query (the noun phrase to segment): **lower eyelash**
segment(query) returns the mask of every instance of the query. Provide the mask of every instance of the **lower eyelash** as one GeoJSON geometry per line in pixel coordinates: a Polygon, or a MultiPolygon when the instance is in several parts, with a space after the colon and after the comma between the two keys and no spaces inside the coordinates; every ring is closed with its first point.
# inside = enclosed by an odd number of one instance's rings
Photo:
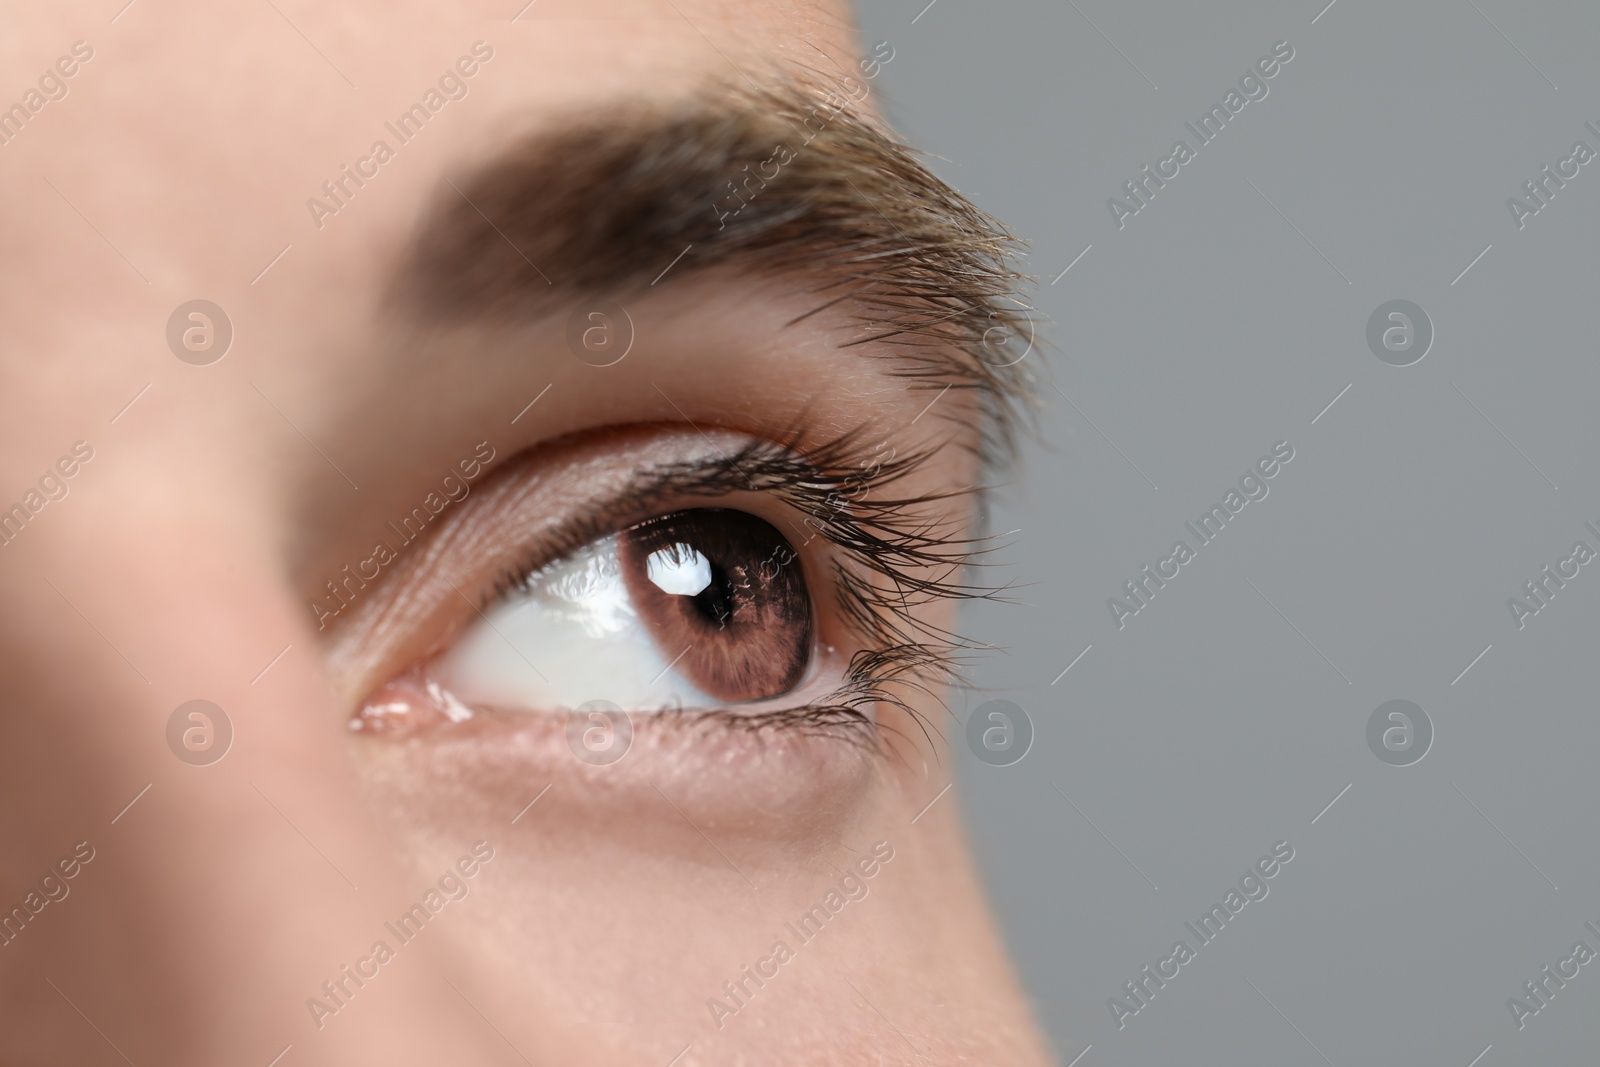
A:
{"type": "Polygon", "coordinates": [[[906,736],[899,728],[884,725],[872,709],[883,703],[898,709],[917,724],[924,738],[932,743],[936,727],[896,687],[923,693],[943,703],[934,683],[959,684],[959,678],[946,650],[934,646],[918,644],[858,652],[853,658],[842,686],[826,699],[797,707],[752,713],[726,709],[691,710],[680,712],[681,719],[749,731],[780,730],[843,741],[882,754],[884,735],[891,733],[906,736]]]}

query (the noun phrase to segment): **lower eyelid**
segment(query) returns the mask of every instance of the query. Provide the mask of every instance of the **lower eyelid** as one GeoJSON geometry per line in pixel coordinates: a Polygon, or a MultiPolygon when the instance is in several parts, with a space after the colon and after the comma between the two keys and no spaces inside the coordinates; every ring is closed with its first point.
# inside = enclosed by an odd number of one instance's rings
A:
{"type": "Polygon", "coordinates": [[[855,732],[872,730],[877,720],[873,703],[840,704],[848,668],[829,647],[814,662],[806,679],[794,690],[779,698],[728,707],[665,706],[623,709],[602,699],[557,708],[528,708],[515,695],[501,700],[490,695],[474,699],[462,697],[430,666],[406,672],[371,694],[350,720],[350,730],[364,734],[412,735],[469,724],[499,723],[513,725],[526,719],[565,724],[587,705],[605,705],[625,713],[635,726],[654,719],[665,727],[698,728],[711,721],[737,730],[803,724],[855,732]]]}
{"type": "MultiPolygon", "coordinates": [[[[631,716],[631,734],[613,762],[595,762],[579,756],[568,716],[484,714],[428,736],[426,744],[408,743],[408,735],[366,737],[362,763],[380,786],[407,794],[395,804],[421,818],[447,818],[475,826],[507,823],[515,818],[548,841],[566,838],[589,846],[616,838],[620,818],[634,829],[625,848],[662,852],[665,858],[703,855],[708,868],[721,863],[692,826],[708,827],[723,849],[743,841],[756,850],[736,853],[740,866],[760,884],[761,842],[780,846],[773,863],[792,863],[796,852],[828,844],[889,772],[860,726],[827,730],[746,728],[747,720],[714,715],[631,716]]],[[[740,876],[724,867],[721,873],[736,882],[740,876]]]]}

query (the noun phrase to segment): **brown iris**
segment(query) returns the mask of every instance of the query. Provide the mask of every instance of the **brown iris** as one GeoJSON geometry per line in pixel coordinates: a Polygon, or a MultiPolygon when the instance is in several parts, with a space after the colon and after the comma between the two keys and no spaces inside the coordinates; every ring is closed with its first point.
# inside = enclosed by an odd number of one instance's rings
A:
{"type": "Polygon", "coordinates": [[[635,607],[666,659],[678,658],[675,669],[706,695],[728,702],[751,702],[781,695],[796,686],[805,672],[813,644],[812,608],[797,553],[772,524],[737,510],[709,508],[682,511],[647,520],[620,533],[618,551],[625,583],[635,607]]]}

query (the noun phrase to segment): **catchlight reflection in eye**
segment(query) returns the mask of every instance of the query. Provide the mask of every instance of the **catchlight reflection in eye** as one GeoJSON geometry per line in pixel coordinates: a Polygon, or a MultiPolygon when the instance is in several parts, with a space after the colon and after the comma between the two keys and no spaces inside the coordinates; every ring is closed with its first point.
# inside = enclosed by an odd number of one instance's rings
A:
{"type": "Polygon", "coordinates": [[[652,552],[647,559],[647,576],[652,583],[668,594],[695,596],[705,591],[713,583],[711,565],[705,556],[689,545],[676,543],[652,552]]]}
{"type": "Polygon", "coordinates": [[[802,682],[816,646],[812,605],[797,553],[772,525],[750,514],[732,509],[702,508],[656,517],[597,541],[528,575],[486,612],[436,664],[435,674],[442,686],[468,705],[550,712],[604,698],[630,711],[713,707],[778,698],[802,682]]]}

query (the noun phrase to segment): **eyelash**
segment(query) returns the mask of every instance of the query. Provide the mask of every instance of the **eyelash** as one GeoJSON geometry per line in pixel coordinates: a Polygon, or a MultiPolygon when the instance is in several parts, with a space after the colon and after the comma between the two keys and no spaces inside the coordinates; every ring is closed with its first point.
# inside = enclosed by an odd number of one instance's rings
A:
{"type": "MultiPolygon", "coordinates": [[[[930,743],[936,728],[908,699],[907,689],[937,698],[937,687],[962,683],[963,653],[980,646],[918,618],[916,609],[938,600],[995,599],[1002,590],[957,580],[989,550],[990,538],[958,536],[953,518],[938,520],[922,514],[929,506],[979,493],[978,486],[910,497],[879,495],[920,469],[937,454],[937,447],[902,457],[882,444],[868,447],[862,429],[801,449],[802,433],[796,429],[781,439],[755,440],[715,459],[657,466],[623,509],[644,516],[654,504],[751,492],[772,497],[801,517],[804,538],[792,542],[797,551],[820,536],[837,552],[832,573],[846,625],[865,645],[853,655],[841,686],[823,702],[751,713],[725,709],[697,709],[677,713],[690,723],[760,731],[772,729],[834,737],[879,750],[886,728],[863,709],[882,702],[903,711],[930,743]],[[921,569],[936,572],[936,578],[919,576],[921,569]]],[[[514,591],[527,591],[529,579],[541,566],[617,529],[616,520],[596,517],[569,525],[556,539],[504,568],[479,609],[514,591]]]]}

